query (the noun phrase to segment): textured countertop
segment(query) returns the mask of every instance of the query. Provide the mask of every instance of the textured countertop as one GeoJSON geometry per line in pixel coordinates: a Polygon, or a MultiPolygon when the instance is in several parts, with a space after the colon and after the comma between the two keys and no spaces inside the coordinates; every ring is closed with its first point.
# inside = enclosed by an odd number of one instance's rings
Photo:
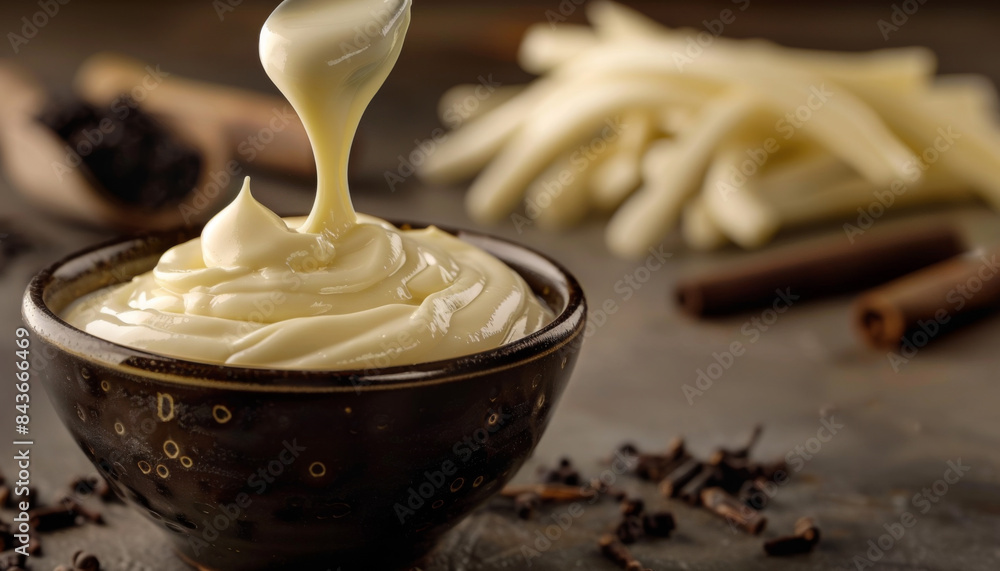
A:
{"type": "MultiPolygon", "coordinates": [[[[680,527],[672,539],[641,543],[632,552],[651,569],[852,569],[907,510],[917,519],[874,565],[874,569],[983,571],[1000,568],[1000,447],[999,318],[989,319],[936,341],[895,371],[884,353],[863,348],[849,326],[847,297],[797,305],[764,329],[753,324],[754,313],[697,323],[677,313],[668,296],[677,277],[742,255],[730,249],[714,255],[688,253],[674,236],[662,245],[673,258],[629,296],[616,284],[638,266],[609,256],[602,242],[601,221],[594,221],[560,236],[507,223],[487,230],[539,249],[564,263],[582,281],[592,308],[617,307],[587,340],[573,379],[542,442],[516,480],[533,481],[536,468],[569,455],[587,477],[607,469],[600,461],[626,439],[653,451],[681,433],[695,452],[706,457],[715,447],[740,444],[756,422],[766,426],[755,456],[765,459],[794,455],[793,481],[779,488],[767,513],[771,535],[790,530],[796,518],[809,514],[819,518],[824,540],[812,555],[778,560],[763,556],[761,539],[731,532],[725,520],[658,497],[653,486],[622,475],[616,484],[676,513],[680,527]],[[691,405],[681,390],[736,340],[748,349],[691,405]],[[950,462],[969,466],[957,483],[941,487],[950,462]],[[819,432],[832,424],[836,433],[819,432]]],[[[436,98],[447,86],[488,76],[507,84],[527,78],[509,62],[522,28],[560,6],[553,2],[417,4],[412,34],[396,72],[363,122],[353,189],[357,210],[389,218],[474,228],[462,210],[462,189],[429,187],[410,177],[390,191],[383,176],[438,126],[433,112],[436,98]],[[472,33],[488,20],[490,30],[472,33]]],[[[65,86],[79,60],[99,48],[125,51],[179,73],[267,90],[267,81],[255,58],[257,32],[271,6],[245,1],[220,21],[210,1],[185,3],[70,2],[15,56],[53,85],[65,86]]],[[[824,5],[807,9],[756,2],[725,33],[742,37],[761,35],[793,45],[844,49],[923,44],[938,50],[945,71],[983,73],[1000,81],[1000,12],[996,7],[924,5],[885,43],[875,22],[891,16],[891,3],[824,5]]],[[[435,571],[510,569],[614,569],[597,555],[596,537],[608,528],[619,508],[610,501],[590,506],[548,545],[536,541],[567,506],[544,507],[533,521],[519,521],[504,502],[496,499],[450,532],[426,568],[435,571]]],[[[0,181],[0,216],[24,230],[38,245],[0,272],[0,346],[0,372],[13,377],[14,329],[20,325],[20,297],[31,274],[58,257],[110,235],[64,224],[38,213],[0,181]]],[[[94,551],[109,571],[178,571],[187,567],[172,554],[153,525],[121,505],[104,507],[107,524],[44,535],[45,557],[31,558],[33,569],[49,570],[82,547],[94,551]]],[[[40,385],[32,391],[33,482],[50,501],[72,475],[94,471],[54,414],[40,385]]],[[[879,224],[889,227],[928,217],[955,220],[974,243],[1000,243],[1000,226],[992,213],[969,206],[893,216],[879,224]]],[[[304,213],[312,203],[310,186],[255,174],[255,193],[281,213],[304,213]]],[[[2,382],[0,396],[0,471],[12,473],[12,382],[2,382]]],[[[656,10],[665,22],[695,26],[727,6],[721,2],[697,7],[658,2],[656,10]]],[[[0,31],[17,28],[21,17],[38,10],[34,2],[3,3],[0,31]]],[[[833,226],[780,236],[781,244],[841,231],[833,226]]]]}

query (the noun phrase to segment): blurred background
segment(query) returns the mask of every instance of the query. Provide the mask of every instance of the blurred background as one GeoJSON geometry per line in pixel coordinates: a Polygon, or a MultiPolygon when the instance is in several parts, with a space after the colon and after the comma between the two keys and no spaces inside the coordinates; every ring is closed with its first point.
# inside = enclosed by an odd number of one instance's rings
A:
{"type": "MultiPolygon", "coordinates": [[[[947,461],[961,459],[973,468],[875,567],[922,570],[994,570],[1000,558],[1000,424],[996,423],[999,319],[982,319],[925,347],[899,367],[885,350],[869,349],[858,337],[851,315],[851,296],[840,295],[797,306],[764,328],[754,324],[759,308],[703,321],[680,313],[671,294],[680,279],[743,262],[749,254],[731,245],[714,252],[693,252],[674,230],[660,244],[672,259],[625,296],[620,281],[636,273],[637,263],[610,255],[603,236],[607,215],[593,215],[568,231],[555,232],[503,222],[489,227],[472,221],[463,208],[465,184],[428,184],[411,175],[390,185],[385,175],[399,172],[400,161],[442,127],[437,111],[439,98],[454,84],[475,84],[486,78],[508,87],[533,80],[516,62],[521,39],[529,27],[557,15],[570,23],[586,24],[584,9],[571,0],[415,0],[411,27],[399,63],[363,118],[352,160],[352,195],[357,210],[376,216],[481,229],[532,246],[562,262],[581,280],[593,308],[614,308],[595,321],[573,381],[544,440],[518,479],[533,481],[535,469],[569,455],[589,474],[603,470],[600,458],[628,439],[643,449],[662,449],[671,436],[684,434],[690,448],[706,456],[714,447],[740,442],[757,422],[766,426],[757,450],[763,458],[785,457],[817,435],[823,419],[835,417],[845,428],[806,461],[802,473],[775,498],[771,525],[788,530],[797,516],[813,512],[824,522],[824,543],[809,559],[764,560],[758,540],[730,533],[727,526],[693,509],[676,507],[685,530],[681,540],[642,547],[636,552],[653,569],[849,569],[909,503],[912,495],[941,478],[947,461]],[[684,391],[736,341],[748,349],[693,403],[684,391]]],[[[226,0],[124,2],[69,0],[28,39],[24,22],[40,9],[37,1],[6,1],[0,4],[0,30],[25,36],[23,44],[9,34],[0,56],[34,75],[49,94],[66,94],[81,63],[95,52],[115,51],[179,76],[278,95],[260,65],[257,50],[259,29],[277,2],[226,0]]],[[[791,47],[852,51],[923,45],[937,53],[939,73],[976,73],[1000,85],[1000,5],[988,2],[908,1],[910,13],[897,29],[883,28],[903,1],[799,2],[762,0],[691,2],[625,0],[626,4],[669,26],[700,29],[724,10],[746,6],[722,32],[730,38],[765,38],[791,47]]],[[[48,215],[14,191],[6,174],[0,181],[0,233],[18,237],[0,272],[0,331],[12,331],[20,322],[20,296],[32,274],[60,257],[119,232],[48,215]]],[[[161,544],[152,525],[122,508],[112,507],[109,526],[53,535],[38,568],[62,562],[82,543],[102,549],[111,569],[184,569],[161,544]]],[[[473,516],[451,534],[430,569],[522,568],[518,546],[543,524],[521,521],[494,505],[473,516]]],[[[996,214],[980,201],[892,210],[878,226],[906,233],[943,223],[957,229],[969,244],[995,249],[1000,243],[996,214]]],[[[92,470],[35,387],[36,476],[40,490],[61,487],[68,474],[92,470]]],[[[591,510],[586,521],[531,565],[540,569],[612,569],[593,553],[592,537],[610,516],[591,510]]],[[[248,167],[258,199],[280,214],[304,214],[312,204],[314,187],[308,176],[285,176],[248,167]]],[[[757,256],[816,239],[843,239],[842,224],[853,216],[780,232],[757,256]]],[[[657,497],[647,483],[621,481],[632,493],[657,497]]],[[[10,471],[9,444],[0,441],[0,469],[10,471]]],[[[12,370],[11,355],[0,354],[0,371],[12,370]]],[[[225,189],[233,195],[243,171],[225,189]]]]}
{"type": "MultiPolygon", "coordinates": [[[[75,0],[64,7],[66,17],[54,17],[30,43],[20,46],[16,61],[37,73],[52,90],[67,89],[78,66],[95,51],[119,51],[180,75],[278,94],[261,67],[255,46],[260,27],[276,3],[252,0],[214,4],[210,1],[146,2],[86,1],[76,7],[75,0]]],[[[515,61],[521,39],[530,25],[546,21],[553,14],[567,23],[585,24],[584,2],[535,2],[524,0],[497,2],[464,2],[460,0],[422,0],[414,3],[412,24],[399,63],[362,122],[362,137],[378,140],[379,144],[364,148],[358,176],[380,176],[399,154],[408,154],[414,138],[423,139],[440,124],[436,116],[437,100],[452,85],[475,82],[483,73],[506,85],[526,83],[533,76],[522,71],[515,61]]],[[[723,36],[738,38],[763,37],[791,47],[856,51],[907,46],[927,46],[938,55],[940,73],[981,73],[996,82],[1000,77],[1000,64],[993,55],[1000,49],[1000,39],[993,33],[1000,18],[1000,7],[988,2],[927,2],[919,4],[919,11],[885,38],[877,21],[891,21],[894,3],[857,1],[801,4],[789,1],[751,0],[731,24],[726,25],[723,36]]],[[[622,2],[671,27],[700,28],[705,20],[717,19],[721,10],[738,8],[744,4],[727,1],[693,2],[626,1],[622,2]]],[[[29,1],[9,1],[0,6],[0,15],[11,31],[17,33],[22,17],[33,15],[38,5],[29,1]]]]}

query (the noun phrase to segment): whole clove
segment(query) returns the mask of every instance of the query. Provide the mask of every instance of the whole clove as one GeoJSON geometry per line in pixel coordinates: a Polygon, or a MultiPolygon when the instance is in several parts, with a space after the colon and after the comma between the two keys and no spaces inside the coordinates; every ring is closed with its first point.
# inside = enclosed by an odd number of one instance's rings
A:
{"type": "Polygon", "coordinates": [[[631,544],[644,536],[663,538],[668,537],[677,525],[672,513],[664,511],[652,513],[645,513],[645,503],[640,498],[629,498],[622,501],[620,508],[623,518],[615,530],[615,534],[623,544],[631,544]]]}
{"type": "Polygon", "coordinates": [[[95,555],[82,551],[77,551],[73,557],[73,563],[75,571],[100,571],[101,567],[98,559],[95,555]]]}
{"type": "Polygon", "coordinates": [[[660,483],[660,490],[664,497],[676,497],[680,492],[682,487],[697,475],[702,469],[702,463],[696,459],[692,458],[687,460],[672,470],[660,483]]]}
{"type": "Polygon", "coordinates": [[[805,517],[799,519],[795,525],[795,535],[778,537],[764,543],[764,552],[770,556],[787,556],[807,553],[811,552],[818,543],[820,538],[820,531],[812,518],[805,517]]]}
{"type": "Polygon", "coordinates": [[[645,534],[645,527],[642,518],[637,515],[625,515],[615,530],[615,534],[621,543],[628,545],[634,543],[645,534]]]}
{"type": "Polygon", "coordinates": [[[691,505],[696,506],[701,504],[701,491],[710,486],[718,484],[720,480],[718,469],[714,467],[703,465],[698,473],[682,487],[677,496],[683,501],[691,505]]]}
{"type": "Polygon", "coordinates": [[[666,456],[674,460],[678,460],[687,455],[686,447],[684,439],[680,436],[676,436],[668,443],[666,456]]]}
{"type": "Polygon", "coordinates": [[[735,450],[727,451],[728,455],[733,458],[744,459],[748,459],[751,451],[759,440],[763,432],[763,426],[759,424],[756,424],[753,429],[750,437],[745,445],[735,450]]]}
{"type": "Polygon", "coordinates": [[[605,534],[600,538],[598,543],[600,547],[602,555],[619,566],[619,567],[628,571],[650,571],[634,558],[628,548],[614,536],[609,534],[605,534]]]}
{"type": "Polygon", "coordinates": [[[642,514],[646,508],[643,500],[639,498],[627,498],[622,501],[620,507],[621,513],[625,516],[638,516],[642,514]]]}
{"type": "Polygon", "coordinates": [[[795,535],[806,538],[814,543],[818,543],[820,539],[820,532],[814,519],[809,517],[803,517],[796,521],[794,529],[795,535]]]}
{"type": "Polygon", "coordinates": [[[815,545],[815,543],[798,536],[784,536],[769,540],[764,543],[764,550],[767,555],[772,556],[787,556],[801,554],[811,552],[815,545]]]}
{"type": "Polygon", "coordinates": [[[47,506],[49,507],[36,508],[29,511],[30,525],[37,531],[43,533],[60,530],[80,525],[84,519],[83,517],[71,508],[64,506],[47,506]]]}
{"type": "Polygon", "coordinates": [[[668,462],[659,456],[643,454],[637,457],[635,472],[636,476],[644,480],[651,481],[657,481],[662,478],[668,469],[668,462]]]}
{"type": "Polygon", "coordinates": [[[738,498],[748,506],[759,511],[767,507],[770,498],[766,492],[767,481],[760,477],[744,482],[738,493],[738,498]]]}
{"type": "Polygon", "coordinates": [[[530,519],[541,502],[541,498],[535,492],[527,492],[519,495],[514,498],[514,506],[519,518],[524,519],[530,519]]]}
{"type": "Polygon", "coordinates": [[[635,444],[630,442],[626,442],[619,447],[618,450],[619,453],[626,456],[639,456],[639,451],[635,444]]]}
{"type": "Polygon", "coordinates": [[[643,515],[642,518],[644,531],[648,536],[653,537],[664,538],[669,537],[673,530],[676,529],[676,520],[671,512],[662,511],[643,515]]]}
{"type": "Polygon", "coordinates": [[[554,469],[544,471],[542,481],[548,484],[561,484],[571,486],[579,486],[581,483],[581,478],[579,473],[573,465],[570,459],[563,457],[560,461],[558,466],[554,469]]]}
{"type": "Polygon", "coordinates": [[[622,514],[622,519],[616,528],[615,533],[619,540],[624,544],[631,544],[641,537],[645,534],[645,528],[642,517],[645,510],[645,504],[643,500],[639,498],[625,498],[620,505],[620,510],[622,514]]]}
{"type": "Polygon", "coordinates": [[[736,526],[754,535],[758,534],[765,528],[767,520],[760,513],[741,502],[721,488],[717,487],[706,488],[701,493],[702,504],[707,508],[736,526]]]}
{"type": "Polygon", "coordinates": [[[104,520],[102,514],[83,505],[77,500],[71,497],[65,497],[57,503],[70,510],[92,523],[103,524],[104,520]]]}
{"type": "Polygon", "coordinates": [[[753,478],[754,472],[745,458],[741,458],[721,450],[717,451],[709,458],[708,465],[713,467],[717,475],[717,481],[719,486],[731,493],[737,493],[741,488],[745,482],[753,478]]]}
{"type": "Polygon", "coordinates": [[[618,454],[635,458],[635,466],[633,471],[637,477],[649,481],[657,482],[661,480],[677,465],[690,457],[686,450],[683,438],[675,437],[670,442],[663,453],[642,453],[633,443],[626,443],[619,447],[618,454]]]}
{"type": "Polygon", "coordinates": [[[594,491],[599,496],[607,495],[618,501],[624,501],[627,497],[627,493],[623,490],[607,484],[599,478],[591,478],[589,485],[589,489],[594,491]]]}
{"type": "Polygon", "coordinates": [[[33,508],[28,512],[30,525],[38,532],[45,533],[77,526],[86,521],[98,524],[104,524],[103,516],[98,512],[84,506],[73,497],[65,497],[54,505],[33,508]]]}

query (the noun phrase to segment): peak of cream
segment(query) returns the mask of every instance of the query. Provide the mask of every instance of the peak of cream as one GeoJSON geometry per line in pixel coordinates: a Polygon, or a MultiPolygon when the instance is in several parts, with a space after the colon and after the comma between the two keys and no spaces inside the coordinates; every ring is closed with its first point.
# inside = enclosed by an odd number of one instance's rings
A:
{"type": "Polygon", "coordinates": [[[318,172],[317,198],[308,218],[282,219],[253,198],[248,178],[237,198],[207,224],[200,237],[165,251],[153,271],[85,298],[69,307],[64,317],[70,323],[98,337],[151,352],[188,360],[244,366],[298,369],[377,369],[456,357],[496,348],[540,329],[553,317],[518,274],[489,254],[435,227],[403,231],[386,222],[354,212],[347,186],[347,158],[359,118],[397,59],[409,18],[410,0],[285,0],[268,19],[261,34],[261,57],[267,72],[299,113],[312,143],[318,172]],[[374,30],[360,40],[356,30],[374,30]]]}
{"type": "Polygon", "coordinates": [[[297,232],[289,228],[285,221],[254,199],[250,190],[250,178],[246,177],[241,191],[235,200],[210,220],[203,230],[201,237],[202,262],[208,267],[264,267],[270,263],[283,261],[279,253],[318,249],[322,247],[322,237],[297,232]]]}

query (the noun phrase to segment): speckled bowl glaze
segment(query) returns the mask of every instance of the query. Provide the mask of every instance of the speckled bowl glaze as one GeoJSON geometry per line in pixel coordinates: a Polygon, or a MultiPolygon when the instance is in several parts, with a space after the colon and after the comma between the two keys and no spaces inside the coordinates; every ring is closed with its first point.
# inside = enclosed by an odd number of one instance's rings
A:
{"type": "Polygon", "coordinates": [[[109,242],[59,261],[35,277],[24,296],[23,313],[33,338],[33,370],[42,380],[60,416],[78,444],[121,497],[164,529],[179,555],[204,570],[388,569],[406,566],[429,551],[441,535],[496,492],[518,471],[541,437],[575,364],[586,319],[585,297],[575,279],[558,264],[521,246],[475,233],[455,232],[461,239],[488,250],[519,272],[558,315],[545,329],[501,348],[456,359],[370,371],[298,371],[229,367],[171,359],[104,341],[70,326],[57,316],[69,303],[89,293],[151,269],[163,251],[198,234],[198,230],[182,230],[109,242]]]}

